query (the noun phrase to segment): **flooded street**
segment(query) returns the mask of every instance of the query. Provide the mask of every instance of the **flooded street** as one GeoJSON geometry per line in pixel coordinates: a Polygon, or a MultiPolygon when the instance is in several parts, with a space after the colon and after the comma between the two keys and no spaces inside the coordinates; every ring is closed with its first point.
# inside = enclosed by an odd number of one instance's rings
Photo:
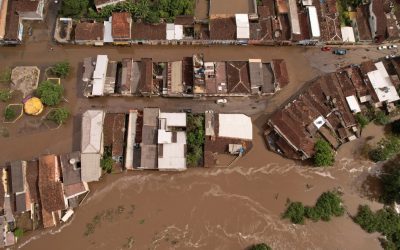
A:
{"type": "MultiPolygon", "coordinates": [[[[312,79],[326,71],[334,70],[339,59],[333,55],[321,52],[319,48],[291,47],[216,46],[210,47],[161,46],[109,47],[54,46],[40,39],[47,35],[40,29],[35,31],[28,45],[14,48],[6,47],[0,49],[0,69],[21,65],[38,65],[42,70],[56,62],[66,60],[70,62],[73,68],[71,76],[62,82],[66,91],[65,96],[73,116],[62,129],[50,131],[37,126],[29,119],[22,119],[13,125],[3,125],[10,133],[9,137],[0,137],[0,165],[6,161],[20,159],[27,160],[45,153],[64,153],[79,149],[80,141],[80,115],[89,108],[99,107],[112,111],[126,111],[130,109],[157,106],[166,111],[175,111],[183,108],[192,108],[194,112],[203,112],[207,109],[214,109],[220,112],[241,112],[251,115],[254,123],[254,149],[231,167],[221,166],[209,169],[190,169],[184,173],[134,172],[107,176],[101,181],[90,186],[91,192],[88,198],[73,217],[72,221],[63,226],[52,230],[29,233],[18,245],[23,249],[144,249],[244,249],[253,243],[266,242],[274,249],[380,249],[377,235],[367,234],[346,215],[328,222],[308,222],[304,225],[292,225],[286,220],[280,220],[288,199],[302,202],[311,206],[322,192],[340,187],[344,194],[344,202],[348,213],[354,214],[359,204],[367,203],[376,208],[380,206],[362,197],[362,186],[370,171],[374,171],[373,164],[362,159],[352,160],[352,152],[360,152],[360,140],[345,145],[339,151],[337,165],[327,169],[313,169],[285,159],[267,150],[262,137],[262,129],[268,116],[312,79]],[[85,99],[81,92],[81,63],[85,57],[106,54],[112,59],[152,57],[154,61],[177,60],[195,53],[204,53],[205,60],[247,60],[251,58],[260,58],[264,61],[275,59],[285,59],[290,77],[290,85],[272,97],[248,98],[231,98],[225,107],[217,106],[213,100],[203,100],[150,98],[109,98],[85,99]]],[[[368,53],[360,48],[339,60],[343,63],[360,63],[368,53]]],[[[367,137],[376,130],[367,128],[363,136],[367,137]]],[[[370,58],[383,56],[374,52],[370,58]]],[[[0,108],[3,113],[4,104],[0,108]]]]}

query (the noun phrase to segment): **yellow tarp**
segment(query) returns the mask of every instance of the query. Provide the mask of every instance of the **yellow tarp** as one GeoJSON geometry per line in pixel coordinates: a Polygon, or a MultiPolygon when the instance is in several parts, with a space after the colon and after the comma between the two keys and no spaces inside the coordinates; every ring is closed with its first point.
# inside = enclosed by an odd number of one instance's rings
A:
{"type": "Polygon", "coordinates": [[[33,115],[35,116],[41,114],[43,110],[43,105],[40,99],[36,97],[33,97],[26,101],[24,105],[24,109],[25,113],[29,115],[33,115]]]}

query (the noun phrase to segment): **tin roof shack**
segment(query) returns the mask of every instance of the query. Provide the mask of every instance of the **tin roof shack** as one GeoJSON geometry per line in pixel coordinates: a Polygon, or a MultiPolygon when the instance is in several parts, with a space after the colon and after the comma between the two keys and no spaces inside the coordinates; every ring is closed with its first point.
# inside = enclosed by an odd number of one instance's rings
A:
{"type": "Polygon", "coordinates": [[[63,189],[61,181],[61,176],[59,163],[56,155],[46,155],[39,158],[39,189],[41,201],[42,213],[42,219],[44,228],[47,228],[55,226],[58,224],[61,218],[61,211],[66,209],[65,198],[63,194],[63,189]]]}
{"type": "Polygon", "coordinates": [[[60,155],[60,161],[62,173],[62,178],[64,195],[67,202],[68,208],[74,208],[78,206],[81,202],[89,190],[87,183],[82,181],[81,176],[81,165],[80,152],[72,152],[72,153],[60,155]]]}
{"type": "Polygon", "coordinates": [[[249,95],[251,94],[251,90],[249,70],[248,62],[242,62],[244,61],[240,62],[227,62],[227,70],[226,68],[227,75],[227,85],[228,93],[229,95],[244,96],[249,95]]]}
{"type": "Polygon", "coordinates": [[[240,145],[240,152],[245,153],[251,150],[252,147],[253,131],[251,118],[243,114],[218,114],[211,111],[205,111],[205,140],[204,151],[205,167],[213,167],[216,163],[216,154],[222,154],[229,153],[229,145],[240,145]]]}
{"type": "Polygon", "coordinates": [[[266,140],[269,148],[290,158],[297,159],[303,159],[311,158],[314,153],[314,146],[316,139],[321,137],[328,141],[335,149],[348,140],[352,140],[358,136],[358,128],[356,122],[348,105],[342,88],[338,81],[338,79],[334,73],[331,73],[318,78],[306,89],[282,109],[276,112],[268,122],[269,129],[265,131],[266,140]],[[345,133],[346,137],[342,136],[345,133]]]}
{"type": "Polygon", "coordinates": [[[103,110],[87,110],[83,115],[82,120],[81,155],[81,174],[83,182],[88,182],[97,181],[100,179],[102,171],[101,170],[100,162],[103,152],[103,126],[104,118],[105,114],[103,110]]]}
{"type": "Polygon", "coordinates": [[[186,169],[186,134],[185,130],[186,126],[186,113],[159,113],[158,143],[158,169],[161,171],[174,170],[178,171],[182,171],[186,169]]]}
{"type": "Polygon", "coordinates": [[[250,20],[257,20],[258,16],[257,11],[257,1],[253,0],[236,0],[234,5],[230,0],[212,0],[211,2],[210,0],[209,11],[209,15],[210,19],[219,18],[233,17],[235,14],[240,13],[244,13],[249,15],[250,20]]]}
{"type": "Polygon", "coordinates": [[[38,67],[34,66],[18,66],[14,68],[13,68],[11,72],[11,87],[10,85],[11,90],[15,90],[20,91],[23,93],[23,97],[25,97],[29,95],[32,95],[35,90],[37,89],[40,76],[40,70],[38,67]]]}
{"type": "Polygon", "coordinates": [[[373,96],[372,100],[376,102],[373,104],[377,107],[381,107],[385,103],[391,103],[396,101],[400,99],[396,89],[392,82],[392,81],[387,71],[382,62],[375,63],[376,70],[369,71],[367,74],[369,81],[366,83],[373,87],[372,88],[375,94],[373,96]],[[374,96],[378,98],[376,100],[374,96]]]}
{"type": "Polygon", "coordinates": [[[356,40],[354,32],[353,27],[341,27],[341,31],[342,37],[343,42],[352,43],[356,42],[356,40]]]}
{"type": "Polygon", "coordinates": [[[9,0],[8,3],[7,15],[6,19],[5,28],[4,42],[7,44],[18,44],[22,43],[24,27],[23,26],[23,21],[28,20],[43,20],[44,16],[43,13],[43,9],[45,4],[45,0],[9,0]]]}
{"type": "Polygon", "coordinates": [[[138,132],[137,127],[139,124],[138,119],[139,114],[138,111],[134,110],[130,110],[129,113],[127,131],[127,136],[125,152],[125,168],[129,170],[132,170],[136,168],[140,167],[140,147],[136,141],[139,136],[135,136],[138,132]]]}
{"type": "Polygon", "coordinates": [[[371,31],[369,24],[369,6],[367,5],[361,5],[357,7],[356,18],[356,23],[355,28],[356,26],[355,32],[357,42],[358,41],[370,41],[372,40],[372,36],[371,31]]]}
{"type": "Polygon", "coordinates": [[[142,138],[141,145],[140,143],[141,149],[141,160],[140,169],[149,169],[156,170],[158,167],[157,137],[158,121],[159,114],[160,112],[159,108],[143,108],[143,119],[142,138]]]}
{"type": "Polygon", "coordinates": [[[139,85],[138,89],[140,94],[143,96],[151,97],[159,94],[159,90],[157,86],[154,86],[153,81],[153,63],[151,58],[142,58],[140,66],[140,78],[139,85]]]}
{"type": "Polygon", "coordinates": [[[81,22],[76,25],[75,30],[75,42],[76,44],[85,45],[93,45],[100,46],[104,44],[104,24],[95,22],[93,23],[85,22],[81,22]]]}
{"type": "Polygon", "coordinates": [[[385,15],[384,6],[384,0],[371,0],[369,7],[369,22],[371,33],[375,41],[376,42],[380,43],[384,41],[387,37],[387,23],[385,15]]]}
{"type": "Polygon", "coordinates": [[[121,2],[123,2],[126,0],[95,0],[94,2],[95,6],[98,11],[107,6],[114,5],[115,5],[121,2]]]}
{"type": "Polygon", "coordinates": [[[9,166],[9,170],[10,178],[9,176],[10,183],[10,188],[11,200],[13,203],[13,211],[17,214],[24,213],[22,212],[30,211],[32,205],[29,196],[29,189],[27,188],[26,175],[26,161],[12,161],[9,166]]]}
{"type": "Polygon", "coordinates": [[[113,172],[122,172],[123,170],[124,154],[125,130],[126,114],[118,113],[106,113],[104,121],[103,129],[104,137],[104,147],[106,152],[110,154],[113,160],[113,172]]]}
{"type": "Polygon", "coordinates": [[[114,42],[114,44],[119,45],[128,45],[131,39],[132,19],[131,14],[127,12],[114,12],[112,15],[112,35],[114,42]]]}

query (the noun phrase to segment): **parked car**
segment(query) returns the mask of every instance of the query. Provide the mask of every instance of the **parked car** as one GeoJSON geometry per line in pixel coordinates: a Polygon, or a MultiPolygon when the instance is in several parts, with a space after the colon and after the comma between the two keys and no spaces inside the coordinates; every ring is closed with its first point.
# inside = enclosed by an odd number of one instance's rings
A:
{"type": "Polygon", "coordinates": [[[331,49],[332,48],[328,47],[325,46],[321,48],[321,51],[330,51],[331,49]]]}
{"type": "Polygon", "coordinates": [[[227,99],[219,99],[215,101],[217,102],[215,103],[220,104],[226,104],[227,103],[227,99]]]}
{"type": "Polygon", "coordinates": [[[339,55],[346,55],[347,54],[347,50],[345,49],[335,49],[333,52],[334,54],[339,55]]]}
{"type": "Polygon", "coordinates": [[[388,48],[391,49],[395,49],[399,46],[392,44],[394,45],[389,45],[388,48]]]}
{"type": "Polygon", "coordinates": [[[192,113],[192,109],[181,109],[180,112],[187,113],[192,113]]]}
{"type": "Polygon", "coordinates": [[[389,48],[385,45],[383,45],[376,48],[379,50],[383,50],[389,48]]]}

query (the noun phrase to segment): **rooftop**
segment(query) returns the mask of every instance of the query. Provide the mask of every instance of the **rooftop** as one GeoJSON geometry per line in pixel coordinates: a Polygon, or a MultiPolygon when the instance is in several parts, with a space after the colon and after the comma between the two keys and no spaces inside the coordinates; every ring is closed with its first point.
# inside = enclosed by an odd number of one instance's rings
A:
{"type": "Polygon", "coordinates": [[[236,40],[236,24],[235,19],[236,18],[233,17],[229,18],[219,18],[211,19],[210,22],[210,39],[213,40],[236,40]]]}
{"type": "Polygon", "coordinates": [[[22,161],[14,161],[12,162],[11,162],[9,167],[11,184],[11,189],[12,193],[26,192],[25,191],[25,186],[24,184],[25,180],[24,175],[25,177],[24,168],[25,163],[22,161]]]}
{"type": "Polygon", "coordinates": [[[238,13],[242,13],[251,14],[256,13],[256,10],[255,1],[251,0],[235,0],[235,4],[232,4],[231,0],[220,0],[216,1],[210,1],[209,15],[211,18],[216,17],[220,17],[233,16],[238,13]]]}
{"type": "Polygon", "coordinates": [[[83,22],[77,24],[75,30],[75,40],[80,41],[102,41],[104,37],[104,24],[102,23],[93,23],[83,22]]]}
{"type": "Polygon", "coordinates": [[[248,140],[253,140],[253,131],[251,118],[243,114],[219,114],[219,127],[218,136],[220,137],[237,139],[248,140]]]}
{"type": "Polygon", "coordinates": [[[88,110],[83,114],[82,123],[82,130],[81,149],[82,153],[100,153],[102,150],[102,135],[104,115],[104,110],[88,110]]]}
{"type": "Polygon", "coordinates": [[[227,62],[227,67],[226,71],[227,75],[227,83],[228,93],[233,94],[250,94],[251,92],[250,79],[249,73],[248,62],[227,62]]]}
{"type": "Polygon", "coordinates": [[[166,25],[165,23],[159,24],[154,24],[140,23],[134,22],[132,25],[132,40],[165,40],[166,38],[166,25]]]}
{"type": "Polygon", "coordinates": [[[132,19],[130,13],[126,12],[114,12],[112,15],[112,35],[115,41],[116,39],[120,40],[130,40],[131,38],[131,29],[132,19]]]}
{"type": "Polygon", "coordinates": [[[72,153],[60,155],[61,171],[62,169],[63,184],[65,185],[69,185],[79,183],[81,182],[81,178],[80,159],[80,152],[72,152],[72,153]]]}

